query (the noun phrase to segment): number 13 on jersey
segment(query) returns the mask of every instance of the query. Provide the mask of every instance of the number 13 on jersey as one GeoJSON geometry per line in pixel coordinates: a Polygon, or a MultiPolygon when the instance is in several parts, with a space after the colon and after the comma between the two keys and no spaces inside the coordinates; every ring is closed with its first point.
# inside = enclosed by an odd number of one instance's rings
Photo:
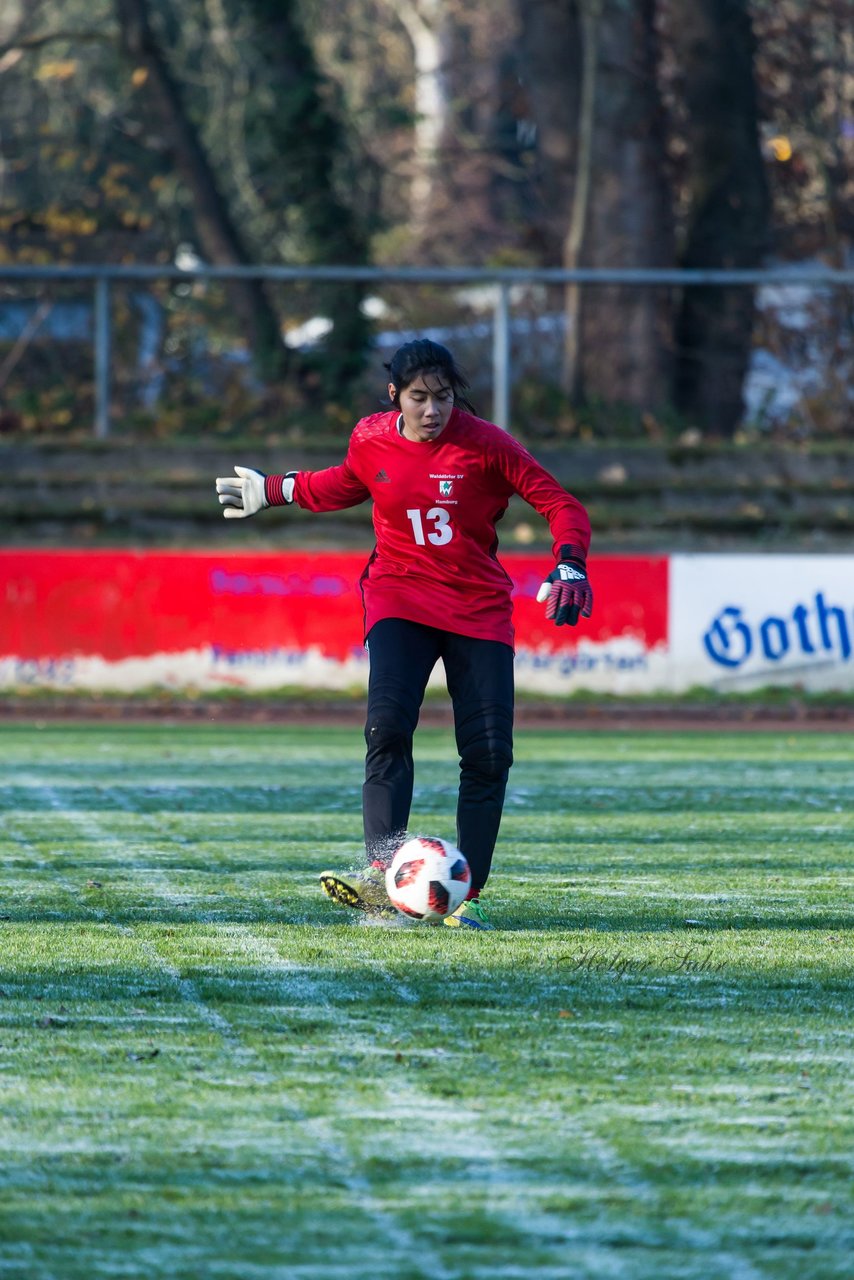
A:
{"type": "Polygon", "coordinates": [[[453,538],[453,528],[451,524],[449,512],[444,507],[434,507],[427,511],[423,518],[420,509],[407,509],[406,514],[412,526],[415,544],[423,546],[428,542],[435,545],[442,545],[447,543],[453,538]],[[425,537],[425,521],[432,527],[428,528],[425,537]]]}

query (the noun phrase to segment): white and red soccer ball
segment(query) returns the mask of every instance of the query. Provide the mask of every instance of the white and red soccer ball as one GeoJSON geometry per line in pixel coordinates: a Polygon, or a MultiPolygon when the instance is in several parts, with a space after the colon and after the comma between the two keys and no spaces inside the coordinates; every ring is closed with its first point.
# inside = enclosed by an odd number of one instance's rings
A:
{"type": "Polygon", "coordinates": [[[411,918],[430,922],[439,920],[454,912],[466,898],[471,884],[471,874],[469,865],[463,854],[451,844],[441,838],[420,836],[409,839],[398,848],[386,873],[386,888],[391,903],[398,911],[411,918]]]}

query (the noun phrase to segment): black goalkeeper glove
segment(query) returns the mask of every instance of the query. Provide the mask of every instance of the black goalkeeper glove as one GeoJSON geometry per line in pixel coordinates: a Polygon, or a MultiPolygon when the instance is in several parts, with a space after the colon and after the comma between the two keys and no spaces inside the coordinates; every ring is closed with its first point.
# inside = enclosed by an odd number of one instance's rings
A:
{"type": "Polygon", "coordinates": [[[538,602],[546,602],[546,618],[553,621],[557,627],[566,624],[576,625],[580,616],[589,617],[592,611],[593,599],[592,589],[586,575],[586,565],[583,553],[579,548],[565,545],[560,548],[559,562],[542,584],[536,597],[538,602]]]}

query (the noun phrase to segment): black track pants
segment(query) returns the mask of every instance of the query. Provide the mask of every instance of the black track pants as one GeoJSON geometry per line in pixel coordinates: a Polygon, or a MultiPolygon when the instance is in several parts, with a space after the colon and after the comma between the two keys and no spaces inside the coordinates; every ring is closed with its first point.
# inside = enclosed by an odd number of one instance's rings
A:
{"type": "Polygon", "coordinates": [[[386,618],[375,625],[368,636],[370,671],[365,735],[367,747],[363,807],[366,848],[370,857],[383,861],[409,823],[414,777],[412,741],[428,679],[439,657],[443,660],[453,708],[457,749],[460,757],[460,782],[457,812],[457,843],[471,865],[474,891],[479,891],[487,881],[500,823],[511,758],[514,693],[512,649],[504,643],[467,637],[403,620],[386,618]]]}

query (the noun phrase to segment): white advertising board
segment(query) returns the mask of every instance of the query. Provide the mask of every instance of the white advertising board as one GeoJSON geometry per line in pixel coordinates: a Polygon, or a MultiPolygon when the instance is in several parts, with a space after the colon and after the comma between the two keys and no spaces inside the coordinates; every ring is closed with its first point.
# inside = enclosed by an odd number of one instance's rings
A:
{"type": "Polygon", "coordinates": [[[670,687],[677,691],[700,685],[728,692],[744,692],[767,686],[791,685],[814,691],[854,689],[854,555],[673,555],[671,559],[669,639],[670,687]]]}

